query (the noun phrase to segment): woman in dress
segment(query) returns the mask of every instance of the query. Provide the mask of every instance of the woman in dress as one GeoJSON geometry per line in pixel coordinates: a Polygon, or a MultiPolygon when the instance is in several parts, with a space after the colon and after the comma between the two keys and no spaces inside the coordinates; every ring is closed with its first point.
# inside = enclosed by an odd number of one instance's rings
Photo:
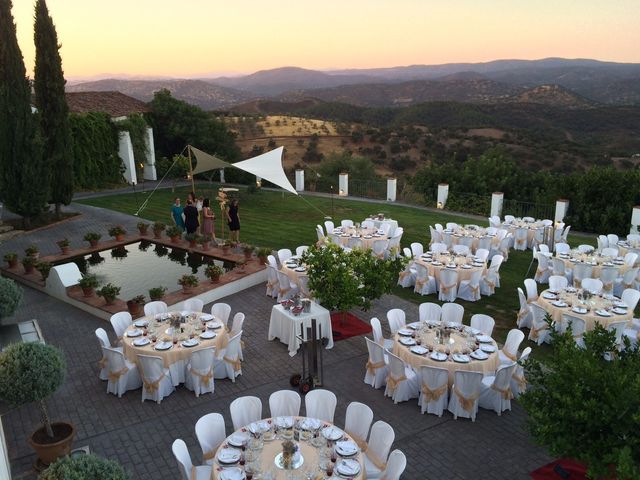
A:
{"type": "Polygon", "coordinates": [[[215,216],[210,206],[210,202],[209,198],[204,198],[203,203],[202,212],[203,218],[203,222],[202,227],[203,235],[210,236],[214,241],[216,238],[214,228],[214,224],[215,216]]]}
{"type": "Polygon", "coordinates": [[[186,206],[183,211],[185,220],[184,222],[187,234],[196,233],[199,226],[198,216],[198,211],[194,204],[192,200],[188,200],[186,206]]]}
{"type": "Polygon", "coordinates": [[[227,209],[227,214],[228,224],[230,231],[230,239],[236,243],[239,243],[239,237],[240,225],[238,199],[233,199],[229,205],[227,209]]]}
{"type": "Polygon", "coordinates": [[[176,226],[182,230],[184,230],[185,226],[183,218],[183,208],[180,203],[181,203],[180,198],[176,197],[173,205],[171,209],[171,217],[173,222],[176,226]]]}
{"type": "Polygon", "coordinates": [[[196,201],[194,202],[199,214],[199,224],[201,228],[200,229],[199,233],[205,234],[202,230],[203,222],[203,199],[204,197],[200,196],[202,197],[198,197],[196,201]]]}

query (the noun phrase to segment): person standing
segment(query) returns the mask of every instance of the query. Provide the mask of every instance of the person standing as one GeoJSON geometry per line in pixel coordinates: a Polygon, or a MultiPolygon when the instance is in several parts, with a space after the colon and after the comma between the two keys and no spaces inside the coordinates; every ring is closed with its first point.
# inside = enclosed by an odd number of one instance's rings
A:
{"type": "Polygon", "coordinates": [[[183,207],[181,206],[181,202],[179,197],[175,197],[174,204],[171,209],[171,217],[174,224],[183,231],[184,231],[185,226],[183,218],[183,207]]]}
{"type": "Polygon", "coordinates": [[[237,199],[233,199],[230,203],[227,209],[227,214],[228,224],[230,231],[230,239],[236,243],[239,243],[240,220],[239,215],[239,207],[237,199]]]}
{"type": "Polygon", "coordinates": [[[194,204],[192,200],[188,200],[186,206],[183,211],[185,220],[184,222],[187,234],[196,233],[199,226],[198,211],[194,204]]]}
{"type": "MultiPolygon", "coordinates": [[[[198,218],[200,227],[204,226],[203,225],[203,198],[205,198],[201,196],[200,198],[199,196],[195,202],[196,209],[197,207],[199,217],[198,218]]],[[[203,234],[205,232],[202,232],[202,228],[199,228],[199,233],[203,234]]]]}
{"type": "Polygon", "coordinates": [[[203,220],[202,227],[203,235],[210,236],[214,241],[216,238],[214,225],[215,215],[210,207],[210,202],[209,198],[204,198],[203,203],[202,212],[203,220]]]}

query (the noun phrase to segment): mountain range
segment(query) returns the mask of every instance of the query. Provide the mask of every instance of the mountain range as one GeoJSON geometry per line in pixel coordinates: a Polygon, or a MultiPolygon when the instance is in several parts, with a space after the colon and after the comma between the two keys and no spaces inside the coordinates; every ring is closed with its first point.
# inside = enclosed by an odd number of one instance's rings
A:
{"type": "Polygon", "coordinates": [[[152,80],[108,79],[69,85],[68,91],[93,91],[116,90],[144,101],[150,100],[154,92],[162,88],[168,88],[175,97],[208,109],[226,110],[259,99],[270,99],[287,102],[296,102],[306,99],[345,103],[369,107],[401,106],[433,101],[449,101],[486,104],[499,103],[540,103],[575,108],[587,108],[599,104],[622,105],[640,105],[640,64],[605,62],[596,60],[550,58],[539,60],[499,60],[482,63],[457,63],[438,65],[419,65],[385,68],[321,71],[290,67],[259,71],[246,76],[193,79],[156,79],[152,80]]]}

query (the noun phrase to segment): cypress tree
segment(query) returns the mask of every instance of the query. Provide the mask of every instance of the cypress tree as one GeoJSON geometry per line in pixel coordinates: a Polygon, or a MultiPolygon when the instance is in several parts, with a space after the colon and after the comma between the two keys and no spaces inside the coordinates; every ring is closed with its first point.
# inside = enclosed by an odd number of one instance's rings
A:
{"type": "Polygon", "coordinates": [[[43,184],[42,179],[47,177],[47,170],[42,160],[42,147],[36,119],[31,110],[31,86],[26,74],[23,58],[17,42],[15,25],[11,12],[12,4],[11,0],[0,0],[0,193],[5,206],[11,211],[22,216],[26,227],[30,226],[30,220],[42,212],[48,199],[48,184],[43,184]]]}
{"type": "Polygon", "coordinates": [[[61,204],[67,205],[71,202],[73,194],[73,166],[72,139],[68,111],[68,107],[65,96],[65,82],[56,29],[47,7],[45,0],[37,0],[35,7],[34,39],[36,50],[34,87],[36,106],[38,110],[44,145],[45,159],[50,171],[50,202],[55,204],[56,216],[60,217],[60,208],[61,204]]]}

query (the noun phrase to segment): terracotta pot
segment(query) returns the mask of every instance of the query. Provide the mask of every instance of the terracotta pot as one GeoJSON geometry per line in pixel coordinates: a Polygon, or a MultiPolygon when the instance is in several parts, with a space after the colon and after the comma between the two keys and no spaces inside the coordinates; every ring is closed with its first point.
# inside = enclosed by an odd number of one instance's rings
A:
{"type": "Polygon", "coordinates": [[[94,295],[94,288],[92,287],[82,287],[83,295],[85,297],[90,297],[94,295]]]}
{"type": "Polygon", "coordinates": [[[148,231],[148,229],[139,229],[139,232],[141,236],[146,236],[148,231]]]}
{"type": "Polygon", "coordinates": [[[141,307],[139,303],[135,302],[136,301],[129,300],[128,302],[127,300],[127,305],[129,312],[132,316],[136,316],[140,314],[141,310],[141,307]]]}
{"type": "Polygon", "coordinates": [[[245,259],[251,259],[252,255],[253,252],[244,252],[245,259]]]}
{"type": "Polygon", "coordinates": [[[13,260],[7,262],[8,266],[9,269],[13,269],[17,268],[18,264],[18,260],[17,258],[13,260]]]}
{"type": "Polygon", "coordinates": [[[31,254],[27,256],[36,260],[39,258],[39,253],[34,253],[36,254],[31,254]]]}
{"type": "Polygon", "coordinates": [[[61,457],[69,455],[75,434],[75,428],[73,424],[65,422],[53,422],[51,426],[57,441],[53,443],[44,443],[48,438],[44,426],[35,431],[30,437],[28,441],[31,446],[35,451],[38,457],[38,461],[35,469],[42,470],[61,457]]]}
{"type": "Polygon", "coordinates": [[[151,301],[158,301],[162,300],[163,297],[164,299],[164,294],[163,296],[151,297],[150,296],[151,301]]]}
{"type": "Polygon", "coordinates": [[[265,256],[259,256],[258,259],[261,264],[263,264],[267,262],[267,257],[265,256]]]}
{"type": "Polygon", "coordinates": [[[230,247],[228,246],[223,246],[222,249],[224,253],[228,253],[230,249],[230,247]]]}
{"type": "Polygon", "coordinates": [[[207,251],[209,250],[210,246],[209,242],[204,242],[201,244],[202,250],[207,251]]]}
{"type": "Polygon", "coordinates": [[[162,231],[154,231],[154,238],[158,239],[162,238],[162,231]]]}
{"type": "Polygon", "coordinates": [[[196,248],[197,244],[197,241],[189,241],[189,247],[192,248],[196,248]]]}
{"type": "Polygon", "coordinates": [[[193,290],[193,287],[187,286],[183,286],[182,289],[182,293],[185,294],[191,294],[193,290]]]}
{"type": "Polygon", "coordinates": [[[90,240],[89,242],[91,247],[96,247],[98,244],[98,240],[90,240]]]}
{"type": "Polygon", "coordinates": [[[69,253],[70,249],[70,247],[66,246],[68,247],[59,247],[61,248],[61,252],[63,255],[67,255],[69,253]]]}
{"type": "Polygon", "coordinates": [[[124,240],[124,235],[120,234],[122,235],[116,235],[115,238],[116,241],[120,242],[124,240]]]}
{"type": "Polygon", "coordinates": [[[178,236],[174,236],[172,237],[171,238],[171,243],[178,244],[180,241],[180,237],[178,236]]]}
{"type": "Polygon", "coordinates": [[[26,274],[32,274],[34,271],[34,266],[24,266],[25,275],[26,274]]]}
{"type": "Polygon", "coordinates": [[[105,298],[105,305],[110,306],[114,304],[115,300],[115,298],[105,298]]]}
{"type": "Polygon", "coordinates": [[[210,279],[211,283],[218,283],[220,279],[220,276],[215,276],[217,277],[211,277],[210,279]]]}

